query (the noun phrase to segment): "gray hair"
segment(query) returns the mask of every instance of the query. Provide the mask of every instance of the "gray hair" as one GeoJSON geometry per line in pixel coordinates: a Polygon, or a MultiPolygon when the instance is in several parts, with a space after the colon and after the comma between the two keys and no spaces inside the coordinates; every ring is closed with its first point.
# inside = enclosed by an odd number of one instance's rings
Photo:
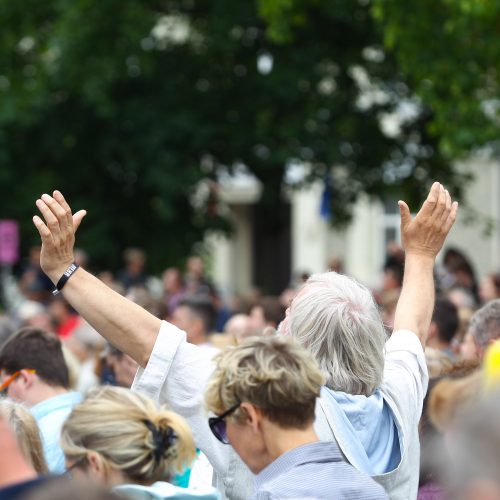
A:
{"type": "Polygon", "coordinates": [[[321,368],[327,375],[326,387],[352,394],[371,395],[381,384],[384,366],[384,347],[387,336],[379,312],[372,295],[368,289],[351,278],[331,271],[311,276],[292,303],[288,316],[280,326],[280,332],[288,332],[302,345],[312,353],[321,368]]]}
{"type": "Polygon", "coordinates": [[[478,345],[483,349],[485,349],[490,341],[500,337],[500,299],[496,299],[489,302],[481,308],[472,316],[469,327],[469,331],[478,345]]]}

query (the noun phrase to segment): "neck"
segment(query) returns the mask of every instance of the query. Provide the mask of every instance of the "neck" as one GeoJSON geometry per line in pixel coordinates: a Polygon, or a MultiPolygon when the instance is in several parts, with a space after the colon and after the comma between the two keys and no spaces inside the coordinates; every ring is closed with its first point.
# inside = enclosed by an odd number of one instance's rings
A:
{"type": "Polygon", "coordinates": [[[263,455],[266,463],[262,466],[261,470],[274,461],[282,455],[300,446],[319,441],[318,437],[314,430],[312,423],[304,429],[285,429],[268,421],[263,424],[263,431],[266,449],[263,455]]]}
{"type": "Polygon", "coordinates": [[[39,403],[49,399],[56,396],[69,392],[67,388],[50,386],[46,384],[41,383],[35,387],[34,387],[26,401],[29,406],[34,406],[39,403]]]}

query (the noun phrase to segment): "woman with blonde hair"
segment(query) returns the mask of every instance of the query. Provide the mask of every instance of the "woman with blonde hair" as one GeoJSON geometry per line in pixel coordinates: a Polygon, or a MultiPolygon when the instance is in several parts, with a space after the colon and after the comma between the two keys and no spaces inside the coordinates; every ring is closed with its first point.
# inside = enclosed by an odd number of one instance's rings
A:
{"type": "Polygon", "coordinates": [[[39,474],[48,474],[48,468],[44,456],[42,443],[38,426],[35,419],[28,409],[23,406],[8,399],[0,399],[0,416],[6,420],[14,433],[18,444],[22,454],[28,463],[39,474]]]}
{"type": "Polygon", "coordinates": [[[215,488],[186,489],[177,487],[166,481],[189,466],[196,456],[193,439],[189,426],[182,417],[162,407],[158,407],[152,400],[141,394],[120,387],[103,387],[91,391],[80,405],[76,406],[63,426],[61,441],[66,460],[67,469],[73,475],[93,479],[112,488],[118,493],[137,499],[145,498],[194,499],[216,500],[221,497],[215,488]]]}

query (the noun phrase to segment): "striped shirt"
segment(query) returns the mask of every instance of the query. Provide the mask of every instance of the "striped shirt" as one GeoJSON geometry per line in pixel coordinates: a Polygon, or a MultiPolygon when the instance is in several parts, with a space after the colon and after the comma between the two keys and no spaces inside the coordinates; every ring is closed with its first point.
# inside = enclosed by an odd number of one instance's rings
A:
{"type": "Polygon", "coordinates": [[[389,498],[383,488],[367,475],[355,469],[343,459],[337,446],[334,442],[323,442],[319,441],[294,448],[280,456],[257,475],[254,482],[255,487],[253,500],[290,499],[305,500],[319,499],[380,500],[389,498]]]}

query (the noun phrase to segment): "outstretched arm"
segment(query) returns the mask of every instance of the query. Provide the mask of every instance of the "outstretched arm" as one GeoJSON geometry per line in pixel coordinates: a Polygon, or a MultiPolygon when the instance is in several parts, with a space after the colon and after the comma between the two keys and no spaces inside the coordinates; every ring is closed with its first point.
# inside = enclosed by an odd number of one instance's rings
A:
{"type": "MultiPolygon", "coordinates": [[[[142,366],[146,366],[153,348],[161,324],[160,320],[139,306],[114,291],[84,269],[79,268],[66,283],[62,292],[70,304],[102,335],[117,348],[129,355],[142,366]]],[[[55,285],[74,259],[73,251],[76,231],[86,212],[80,211],[72,215],[71,209],[61,193],[55,190],[52,196],[45,194],[36,203],[44,220],[37,216],[32,219],[39,232],[42,242],[40,262],[42,269],[55,285]]]]}
{"type": "Polygon", "coordinates": [[[416,216],[413,220],[406,202],[400,201],[401,227],[402,241],[405,251],[405,270],[402,291],[396,308],[394,330],[407,329],[416,332],[424,348],[433,312],[435,296],[433,272],[435,259],[455,221],[458,208],[458,202],[452,202],[448,191],[440,184],[436,182],[432,187],[427,198],[416,216]]]}

